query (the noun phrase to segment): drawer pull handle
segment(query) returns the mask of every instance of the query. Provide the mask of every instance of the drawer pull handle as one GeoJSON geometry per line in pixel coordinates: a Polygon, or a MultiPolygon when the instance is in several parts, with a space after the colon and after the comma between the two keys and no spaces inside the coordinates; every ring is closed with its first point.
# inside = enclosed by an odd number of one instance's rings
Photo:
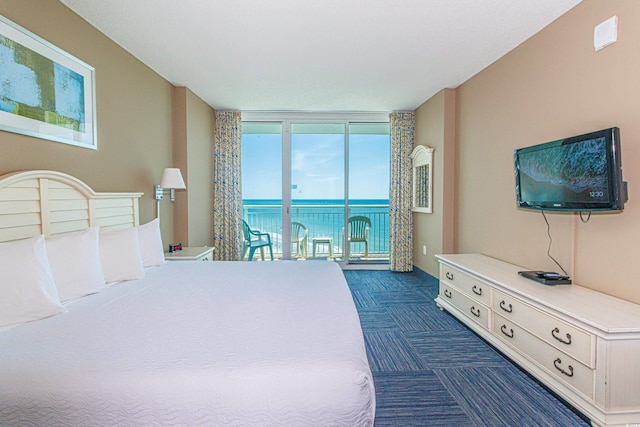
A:
{"type": "Polygon", "coordinates": [[[506,325],[503,324],[501,327],[501,332],[506,336],[510,338],[512,338],[514,337],[514,333],[513,329],[510,328],[508,333],[506,325]]]}
{"type": "Polygon", "coordinates": [[[478,288],[475,284],[472,289],[473,292],[477,295],[481,296],[482,294],[482,288],[478,288]]]}
{"type": "Polygon", "coordinates": [[[474,316],[479,317],[480,317],[480,310],[476,308],[474,307],[476,306],[472,306],[470,309],[471,312],[474,316]]]}
{"type": "Polygon", "coordinates": [[[444,290],[444,295],[448,298],[452,298],[452,292],[447,289],[444,290]]]}
{"type": "Polygon", "coordinates": [[[560,358],[558,358],[554,360],[554,367],[563,374],[569,377],[571,377],[574,375],[573,371],[573,367],[570,365],[568,365],[568,371],[566,371],[559,366],[562,362],[560,358]]]}
{"type": "Polygon", "coordinates": [[[446,272],[445,277],[446,275],[446,278],[450,280],[454,280],[454,275],[450,272],[446,272]]]}
{"type": "Polygon", "coordinates": [[[558,341],[564,344],[570,345],[572,341],[570,333],[566,333],[566,340],[556,334],[560,333],[559,327],[558,329],[557,327],[552,330],[552,336],[558,341]]]}
{"type": "Polygon", "coordinates": [[[502,310],[506,312],[510,313],[513,311],[512,306],[509,302],[508,306],[507,306],[505,301],[503,300],[502,300],[499,305],[502,310]]]}

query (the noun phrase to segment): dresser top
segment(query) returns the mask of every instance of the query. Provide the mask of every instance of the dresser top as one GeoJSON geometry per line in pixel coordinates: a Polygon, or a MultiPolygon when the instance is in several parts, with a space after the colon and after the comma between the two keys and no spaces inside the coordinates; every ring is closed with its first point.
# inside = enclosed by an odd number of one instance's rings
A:
{"type": "Polygon", "coordinates": [[[555,311],[592,327],[599,331],[609,334],[614,333],[640,333],[640,305],[636,304],[583,287],[576,284],[549,286],[520,276],[517,272],[529,269],[511,264],[494,258],[479,254],[449,254],[436,256],[439,260],[458,269],[492,284],[497,289],[511,293],[524,299],[555,311]]]}

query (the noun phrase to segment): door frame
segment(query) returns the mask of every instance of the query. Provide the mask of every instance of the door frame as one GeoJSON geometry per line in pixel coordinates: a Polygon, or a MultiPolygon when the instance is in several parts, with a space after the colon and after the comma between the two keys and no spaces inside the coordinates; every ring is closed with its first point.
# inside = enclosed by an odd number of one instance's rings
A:
{"type": "MultiPolygon", "coordinates": [[[[291,133],[291,125],[295,123],[332,123],[345,125],[345,159],[344,170],[345,178],[344,199],[345,205],[344,226],[346,231],[349,208],[349,181],[348,177],[349,169],[348,147],[349,139],[349,123],[389,123],[389,112],[276,112],[254,111],[242,111],[240,121],[282,123],[282,162],[283,167],[282,180],[282,260],[291,260],[291,133]]],[[[363,269],[372,270],[377,269],[384,270],[388,269],[388,264],[375,264],[349,263],[349,248],[343,248],[344,254],[343,261],[338,262],[342,269],[363,269]]]]}

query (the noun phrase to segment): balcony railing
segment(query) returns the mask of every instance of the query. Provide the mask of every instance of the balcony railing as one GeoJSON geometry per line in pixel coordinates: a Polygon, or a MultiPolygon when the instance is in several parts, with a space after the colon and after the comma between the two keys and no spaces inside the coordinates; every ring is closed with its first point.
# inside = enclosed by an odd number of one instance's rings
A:
{"type": "MultiPolygon", "coordinates": [[[[333,242],[333,258],[344,258],[344,243],[345,209],[344,205],[323,205],[292,205],[291,210],[291,221],[303,224],[308,230],[307,252],[308,258],[312,258],[313,250],[313,238],[331,238],[333,242]]],[[[389,209],[388,205],[373,204],[369,205],[358,204],[354,206],[349,206],[350,216],[360,215],[368,217],[371,221],[371,227],[369,231],[368,257],[364,259],[364,243],[351,243],[350,252],[350,260],[373,261],[388,260],[389,252],[389,209]]],[[[252,229],[258,229],[271,235],[274,257],[281,258],[283,253],[282,230],[282,205],[243,204],[243,219],[249,224],[252,229]]],[[[316,253],[317,257],[327,258],[329,252],[327,247],[318,245],[316,253]]],[[[292,257],[296,256],[295,246],[292,250],[292,257]]]]}

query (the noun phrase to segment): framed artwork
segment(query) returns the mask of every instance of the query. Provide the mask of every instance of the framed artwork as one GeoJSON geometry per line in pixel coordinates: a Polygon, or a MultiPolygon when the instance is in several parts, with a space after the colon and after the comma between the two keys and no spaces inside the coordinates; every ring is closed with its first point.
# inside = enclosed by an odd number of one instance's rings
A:
{"type": "Polygon", "coordinates": [[[413,193],[412,212],[432,213],[432,188],[433,172],[432,168],[433,152],[435,149],[421,145],[416,146],[411,155],[413,163],[413,193]]]}
{"type": "Polygon", "coordinates": [[[0,15],[0,130],[22,134],[97,150],[97,141],[95,103],[95,69],[0,15]]]}

